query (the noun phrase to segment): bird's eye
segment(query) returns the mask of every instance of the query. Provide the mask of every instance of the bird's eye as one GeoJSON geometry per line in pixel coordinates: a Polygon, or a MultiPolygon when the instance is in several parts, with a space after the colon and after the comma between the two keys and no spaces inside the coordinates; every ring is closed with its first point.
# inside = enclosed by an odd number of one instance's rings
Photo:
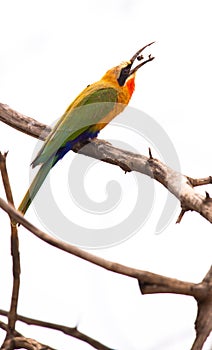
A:
{"type": "Polygon", "coordinates": [[[131,64],[128,65],[122,68],[122,70],[121,70],[119,78],[117,79],[120,86],[122,86],[126,83],[125,82],[129,75],[130,74],[131,64]]]}

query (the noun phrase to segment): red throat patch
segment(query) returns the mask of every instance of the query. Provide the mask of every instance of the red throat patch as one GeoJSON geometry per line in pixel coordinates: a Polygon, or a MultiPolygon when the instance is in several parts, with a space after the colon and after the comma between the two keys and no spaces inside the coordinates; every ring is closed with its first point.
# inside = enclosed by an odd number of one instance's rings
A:
{"type": "Polygon", "coordinates": [[[135,87],[135,78],[133,77],[127,81],[126,85],[131,96],[133,94],[135,87]]]}

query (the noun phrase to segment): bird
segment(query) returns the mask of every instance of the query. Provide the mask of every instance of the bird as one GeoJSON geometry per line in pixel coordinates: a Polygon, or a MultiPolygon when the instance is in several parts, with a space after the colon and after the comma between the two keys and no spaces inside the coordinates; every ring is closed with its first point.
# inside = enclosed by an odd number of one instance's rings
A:
{"type": "Polygon", "coordinates": [[[101,130],[113,119],[124,110],[130,100],[135,88],[135,77],[138,69],[155,58],[150,55],[145,59],[142,53],[146,48],[155,42],[151,42],[137,51],[129,61],[125,61],[118,65],[108,70],[100,80],[87,86],[74,100],[69,106],[48,135],[37,155],[30,165],[33,167],[40,165],[40,167],[18,208],[19,211],[24,215],[43,183],[50,170],[72,149],[77,142],[82,142],[96,138],[101,130]],[[133,65],[136,60],[141,61],[138,65],[133,68],[133,65]]]}

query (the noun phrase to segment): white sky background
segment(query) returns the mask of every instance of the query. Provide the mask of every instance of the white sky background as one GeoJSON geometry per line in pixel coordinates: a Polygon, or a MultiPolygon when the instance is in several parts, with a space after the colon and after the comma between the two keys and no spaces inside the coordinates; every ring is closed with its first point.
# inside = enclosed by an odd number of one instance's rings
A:
{"type": "MultiPolygon", "coordinates": [[[[136,89],[130,105],[146,112],[161,124],[173,142],[181,162],[182,172],[192,177],[203,177],[211,175],[211,83],[212,79],[211,20],[211,1],[143,1],[135,0],[111,1],[37,1],[21,1],[1,1],[0,42],[0,101],[25,114],[48,124],[54,122],[64,111],[68,105],[84,87],[100,78],[106,70],[129,58],[141,47],[151,41],[158,42],[150,49],[156,59],[137,74],[136,89]]],[[[78,329],[115,349],[130,350],[189,350],[194,339],[193,323],[196,316],[196,303],[189,297],[170,295],[157,295],[141,296],[136,281],[128,278],[110,273],[46,245],[24,230],[20,228],[20,246],[22,271],[20,296],[18,312],[27,316],[72,326],[78,325],[78,329]]],[[[187,213],[179,226],[175,224],[179,209],[170,225],[161,235],[155,235],[154,230],[160,216],[166,193],[160,185],[156,185],[156,199],[151,216],[144,227],[129,240],[115,247],[93,251],[102,257],[144,270],[194,282],[200,281],[210,267],[212,237],[210,224],[196,213],[187,213]]],[[[1,124],[0,135],[0,151],[9,151],[8,168],[16,204],[20,201],[27,188],[30,162],[37,141],[1,124]]],[[[0,308],[9,309],[11,290],[11,268],[9,227],[7,216],[1,213],[0,256],[0,308]]],[[[87,344],[70,338],[58,333],[18,324],[18,330],[27,336],[33,337],[58,349],[91,349],[87,344]]],[[[108,176],[117,172],[110,166],[101,164],[104,169],[99,180],[98,172],[87,183],[89,195],[95,199],[100,188],[105,188],[108,176]]],[[[56,194],[64,183],[62,161],[55,172],[54,182],[56,194]]],[[[25,217],[44,229],[37,219],[32,207],[25,217]]],[[[111,138],[112,129],[109,125],[99,136],[107,140],[111,138]]],[[[74,155],[70,153],[64,160],[64,168],[74,155]]],[[[203,349],[210,350],[211,339],[203,349]]],[[[120,170],[119,177],[125,176],[120,170]]],[[[0,194],[4,196],[1,185],[0,194]]],[[[203,193],[205,188],[197,189],[203,193]]],[[[146,149],[141,145],[142,153],[146,149]]],[[[212,193],[209,186],[207,192],[212,193]]],[[[132,140],[126,140],[130,145],[132,140]]]]}

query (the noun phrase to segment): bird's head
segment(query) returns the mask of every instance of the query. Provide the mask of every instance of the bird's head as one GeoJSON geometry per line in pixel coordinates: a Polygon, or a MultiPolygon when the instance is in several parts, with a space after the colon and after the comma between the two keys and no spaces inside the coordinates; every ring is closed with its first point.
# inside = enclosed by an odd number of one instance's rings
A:
{"type": "Polygon", "coordinates": [[[136,71],[145,64],[153,60],[154,58],[150,54],[146,60],[144,60],[144,58],[142,54],[141,53],[144,49],[153,44],[155,42],[150,42],[152,43],[148,44],[142,48],[138,51],[136,53],[129,61],[123,62],[120,65],[113,68],[106,72],[105,76],[103,78],[107,80],[114,80],[118,83],[120,87],[124,86],[128,84],[130,80],[134,80],[136,71]],[[134,67],[133,66],[133,65],[136,60],[141,61],[143,61],[141,63],[134,67]]]}

